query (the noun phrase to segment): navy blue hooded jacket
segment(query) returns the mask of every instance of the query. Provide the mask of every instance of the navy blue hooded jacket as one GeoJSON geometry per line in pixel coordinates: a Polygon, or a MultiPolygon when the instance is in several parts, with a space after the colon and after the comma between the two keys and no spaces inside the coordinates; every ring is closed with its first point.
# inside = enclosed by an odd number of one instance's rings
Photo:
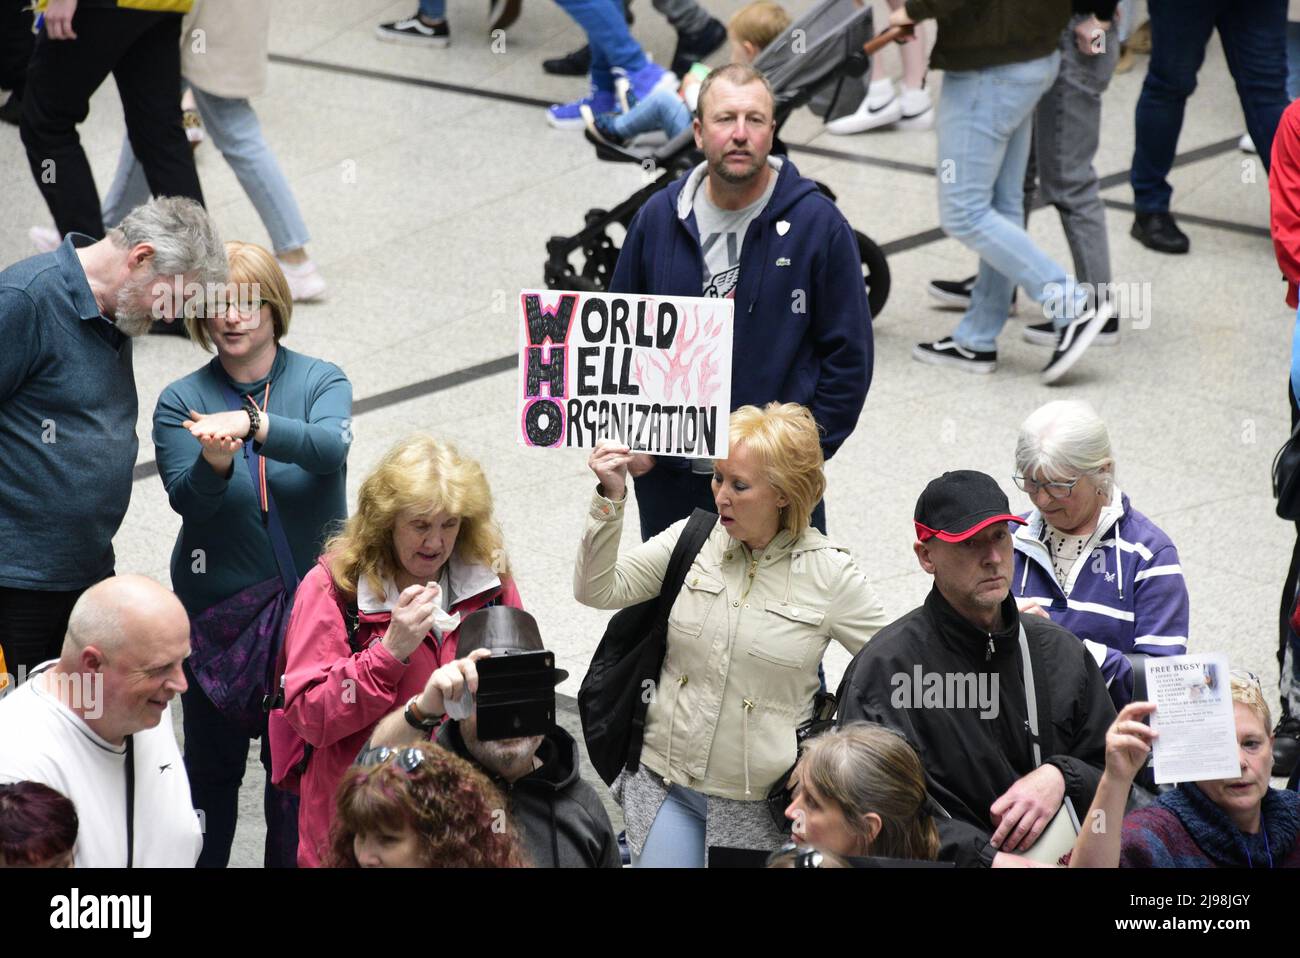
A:
{"type": "MultiPolygon", "coordinates": [[[[856,238],[839,209],[787,159],[772,157],[769,162],[780,170],[770,202],[750,224],[742,246],[739,282],[734,292],[735,314],[732,372],[732,409],[775,401],[800,403],[810,408],[823,433],[822,447],[828,459],[855,428],[870,384],[873,362],[871,320],[856,238]]],[[[704,263],[697,223],[691,200],[707,168],[703,165],[650,198],[630,225],[610,286],[610,292],[700,297],[703,287],[704,263]]],[[[687,469],[687,461],[667,459],[660,463],[687,469]]]]}

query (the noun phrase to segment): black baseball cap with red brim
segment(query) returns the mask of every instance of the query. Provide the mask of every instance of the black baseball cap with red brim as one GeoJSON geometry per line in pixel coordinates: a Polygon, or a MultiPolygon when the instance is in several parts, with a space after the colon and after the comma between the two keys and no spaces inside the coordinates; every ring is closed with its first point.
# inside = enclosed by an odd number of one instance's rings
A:
{"type": "Polygon", "coordinates": [[[961,542],[996,522],[1013,522],[1024,525],[1026,521],[1011,513],[1007,497],[992,477],[974,470],[957,470],[948,472],[930,482],[918,499],[914,515],[916,534],[920,541],[936,538],[948,542],[961,542]]]}

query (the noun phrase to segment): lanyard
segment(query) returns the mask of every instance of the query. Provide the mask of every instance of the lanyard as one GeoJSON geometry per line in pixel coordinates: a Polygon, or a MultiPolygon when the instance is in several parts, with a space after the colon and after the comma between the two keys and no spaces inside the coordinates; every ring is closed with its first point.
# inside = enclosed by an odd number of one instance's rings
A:
{"type": "MultiPolygon", "coordinates": [[[[266,464],[265,457],[255,453],[258,465],[258,479],[257,490],[259,506],[261,510],[262,521],[264,526],[268,525],[269,513],[269,497],[266,475],[266,464]]],[[[271,384],[269,380],[265,385],[263,402],[259,406],[252,396],[247,397],[259,411],[265,416],[269,407],[269,392],[271,384]]]]}

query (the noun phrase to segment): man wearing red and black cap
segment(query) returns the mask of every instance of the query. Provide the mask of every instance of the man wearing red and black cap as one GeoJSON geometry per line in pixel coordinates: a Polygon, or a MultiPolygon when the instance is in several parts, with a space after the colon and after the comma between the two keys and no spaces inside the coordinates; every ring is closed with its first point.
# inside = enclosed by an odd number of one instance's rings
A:
{"type": "Polygon", "coordinates": [[[839,724],[863,720],[881,723],[904,734],[925,765],[930,793],[952,819],[938,818],[942,859],[968,866],[1007,866],[1025,863],[1013,853],[1027,850],[1048,826],[1067,796],[1080,811],[1090,804],[1104,765],[1105,733],[1116,714],[1099,669],[1081,641],[1043,616],[1021,616],[1010,590],[1013,556],[1010,522],[1020,523],[994,479],[982,473],[964,470],[946,473],[926,486],[915,508],[916,554],[921,567],[935,579],[925,603],[883,629],[854,658],[840,688],[839,724]],[[1039,766],[1029,728],[1021,650],[1021,626],[1030,651],[1038,714],[1039,766]]]}

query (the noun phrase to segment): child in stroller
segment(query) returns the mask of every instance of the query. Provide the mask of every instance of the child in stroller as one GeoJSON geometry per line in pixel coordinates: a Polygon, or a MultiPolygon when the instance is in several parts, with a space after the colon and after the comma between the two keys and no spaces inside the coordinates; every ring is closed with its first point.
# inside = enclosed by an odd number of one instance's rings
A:
{"type": "MultiPolygon", "coordinates": [[[[594,143],[621,146],[642,134],[660,130],[670,141],[690,127],[701,84],[710,71],[703,63],[695,63],[685,77],[679,91],[660,88],[641,101],[624,105],[624,113],[594,114],[585,103],[581,109],[587,129],[586,137],[594,143]]],[[[731,62],[753,64],[758,54],[790,26],[790,17],[780,5],[772,0],[755,0],[740,9],[727,24],[727,33],[731,46],[731,62]]],[[[616,82],[616,89],[623,100],[625,87],[616,82]]]]}

